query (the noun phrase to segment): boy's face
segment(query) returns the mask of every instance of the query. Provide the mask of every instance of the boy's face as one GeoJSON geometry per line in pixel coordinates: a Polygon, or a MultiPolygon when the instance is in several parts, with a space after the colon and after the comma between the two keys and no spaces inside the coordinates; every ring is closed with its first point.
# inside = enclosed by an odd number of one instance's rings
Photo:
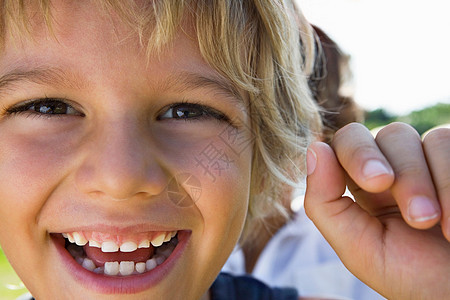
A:
{"type": "Polygon", "coordinates": [[[227,87],[231,84],[223,79],[201,58],[193,30],[187,28],[179,31],[174,42],[158,56],[152,55],[148,61],[136,35],[116,17],[99,13],[98,8],[86,1],[53,1],[54,37],[38,19],[32,28],[33,37],[22,40],[6,40],[6,47],[0,58],[0,102],[2,110],[0,120],[0,242],[11,263],[32,293],[39,299],[63,299],[72,297],[80,299],[144,298],[187,299],[200,297],[215,277],[237,241],[245,218],[249,192],[252,137],[244,104],[227,87]]]}

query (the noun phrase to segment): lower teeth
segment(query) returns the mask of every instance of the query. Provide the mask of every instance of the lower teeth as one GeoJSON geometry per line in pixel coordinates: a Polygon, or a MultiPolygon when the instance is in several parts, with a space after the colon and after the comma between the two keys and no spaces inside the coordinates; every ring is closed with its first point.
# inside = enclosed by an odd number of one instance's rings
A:
{"type": "Polygon", "coordinates": [[[162,264],[170,255],[172,253],[178,242],[177,237],[173,237],[171,241],[165,243],[159,247],[156,247],[154,255],[145,262],[140,262],[136,263],[133,261],[121,261],[105,262],[104,266],[97,267],[93,261],[87,257],[82,248],[73,244],[68,245],[66,248],[71,255],[76,261],[80,265],[87,270],[91,271],[98,274],[103,274],[113,276],[121,275],[122,276],[141,274],[151,270],[162,264]]]}

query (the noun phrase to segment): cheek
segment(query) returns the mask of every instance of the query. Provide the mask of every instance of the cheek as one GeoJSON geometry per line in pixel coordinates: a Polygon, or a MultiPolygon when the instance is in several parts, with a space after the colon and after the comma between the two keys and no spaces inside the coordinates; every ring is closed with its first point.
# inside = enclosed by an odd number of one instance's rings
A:
{"type": "MultiPolygon", "coordinates": [[[[161,155],[163,161],[169,162],[169,172],[175,176],[179,175],[181,181],[189,177],[192,185],[187,184],[182,186],[192,201],[184,204],[188,206],[193,204],[200,208],[211,208],[219,218],[229,214],[236,215],[247,207],[250,181],[251,159],[251,145],[247,144],[238,152],[224,139],[220,135],[223,130],[223,126],[220,131],[213,131],[204,136],[194,135],[182,135],[178,133],[174,137],[166,136],[160,139],[161,155]]],[[[182,184],[179,180],[172,180],[182,184]]]]}
{"type": "Polygon", "coordinates": [[[251,162],[250,149],[238,155],[232,152],[223,141],[215,139],[203,145],[193,156],[195,174],[201,177],[201,181],[204,187],[205,194],[197,201],[197,206],[201,208],[206,207],[212,211],[211,215],[203,217],[213,219],[223,218],[230,215],[233,219],[241,217],[245,214],[248,202],[249,193],[251,162]]]}
{"type": "Polygon", "coordinates": [[[0,140],[3,141],[0,147],[0,197],[1,211],[0,209],[2,223],[7,222],[9,226],[19,226],[16,224],[24,224],[36,222],[40,210],[45,203],[47,198],[62,177],[67,164],[63,163],[69,155],[69,150],[73,145],[68,142],[70,135],[63,137],[63,135],[58,135],[51,139],[44,133],[31,136],[21,134],[4,127],[0,129],[0,140]]]}
{"type": "Polygon", "coordinates": [[[222,126],[209,131],[207,127],[198,128],[198,134],[193,134],[193,130],[182,129],[178,132],[173,131],[163,136],[157,136],[165,161],[171,161],[171,174],[186,174],[193,177],[196,186],[192,187],[187,184],[182,187],[189,195],[190,202],[185,202],[186,206],[191,206],[196,209],[201,217],[204,227],[201,234],[202,254],[202,259],[210,258],[214,256],[216,261],[224,262],[238,240],[246,217],[249,195],[251,164],[252,140],[243,133],[237,135],[226,126],[222,126]]]}
{"type": "Polygon", "coordinates": [[[171,161],[176,174],[182,173],[192,175],[200,188],[192,191],[198,194],[190,193],[189,187],[184,187],[200,211],[205,223],[220,224],[225,227],[227,223],[234,224],[233,227],[241,227],[233,223],[242,223],[245,218],[248,203],[250,182],[251,160],[253,137],[248,130],[237,130],[229,125],[218,125],[214,123],[207,127],[203,126],[193,130],[187,130],[187,125],[179,131],[172,130],[169,134],[157,138],[166,157],[165,161],[171,161]]]}
{"type": "Polygon", "coordinates": [[[204,242],[215,246],[216,248],[206,246],[204,251],[211,251],[216,257],[218,261],[224,262],[233,249],[239,238],[244,224],[248,206],[250,185],[251,157],[251,147],[247,148],[238,155],[231,150],[221,139],[215,139],[201,145],[203,146],[194,153],[194,166],[195,174],[199,177],[202,184],[202,194],[196,203],[196,206],[199,210],[202,216],[205,228],[203,232],[202,238],[204,242]]]}
{"type": "Polygon", "coordinates": [[[52,188],[56,185],[63,166],[58,156],[63,155],[64,151],[52,141],[52,143],[44,142],[38,138],[27,138],[7,129],[4,125],[0,130],[0,138],[1,142],[0,148],[0,243],[11,264],[26,284],[33,287],[34,281],[42,283],[33,273],[39,273],[44,277],[42,266],[47,262],[43,257],[48,257],[44,249],[45,228],[39,227],[39,214],[46,202],[47,197],[51,194],[52,188]],[[30,269],[35,271],[30,274],[30,269]]]}
{"type": "MultiPolygon", "coordinates": [[[[216,275],[225,263],[237,243],[242,231],[247,213],[249,194],[250,172],[250,166],[248,162],[240,161],[235,161],[229,168],[225,170],[213,180],[211,176],[205,175],[202,177],[204,186],[203,190],[204,192],[196,204],[201,214],[203,220],[204,228],[201,233],[202,247],[201,251],[202,255],[201,259],[206,269],[216,275]]],[[[202,169],[199,174],[205,174],[202,169]]]]}
{"type": "Polygon", "coordinates": [[[220,247],[227,253],[226,249],[232,250],[239,237],[242,230],[247,212],[249,195],[249,176],[240,172],[235,172],[235,170],[229,170],[227,174],[224,174],[214,182],[210,181],[208,183],[209,178],[206,178],[203,190],[204,192],[196,204],[201,213],[205,226],[203,239],[213,240],[221,243],[220,247]]]}
{"type": "Polygon", "coordinates": [[[212,214],[205,216],[204,214],[205,221],[209,220],[213,223],[219,220],[229,224],[230,228],[225,228],[231,232],[225,232],[225,236],[233,231],[234,235],[236,230],[240,231],[246,215],[248,205],[250,185],[252,143],[251,136],[245,133],[234,131],[231,127],[227,127],[214,138],[203,144],[194,155],[195,166],[194,169],[202,176],[202,180],[212,196],[206,196],[202,199],[205,203],[201,202],[197,206],[211,209],[212,214]]]}

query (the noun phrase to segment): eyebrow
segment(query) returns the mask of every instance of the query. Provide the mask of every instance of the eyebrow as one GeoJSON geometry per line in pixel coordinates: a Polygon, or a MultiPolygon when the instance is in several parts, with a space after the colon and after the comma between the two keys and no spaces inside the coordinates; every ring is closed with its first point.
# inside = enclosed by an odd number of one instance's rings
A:
{"type": "Polygon", "coordinates": [[[43,85],[53,85],[79,89],[88,87],[87,81],[83,80],[80,76],[76,76],[76,74],[67,72],[62,69],[58,68],[37,68],[32,70],[26,70],[16,69],[9,72],[5,74],[0,77],[0,92],[14,89],[16,85],[24,81],[43,85]]]}
{"type": "MultiPolygon", "coordinates": [[[[0,94],[5,91],[11,91],[19,84],[24,81],[43,85],[48,85],[66,87],[73,89],[81,89],[89,87],[89,82],[76,74],[77,73],[68,72],[60,68],[48,67],[41,67],[30,70],[15,69],[5,74],[0,77],[0,94]]],[[[187,90],[205,89],[209,89],[226,98],[239,107],[245,107],[244,99],[238,89],[225,78],[217,76],[206,76],[196,73],[182,71],[175,74],[171,74],[168,78],[163,81],[160,87],[163,91],[172,89],[182,93],[187,90]]]]}
{"type": "Polygon", "coordinates": [[[233,84],[226,79],[222,77],[214,76],[209,76],[207,77],[200,74],[188,72],[182,72],[172,75],[165,81],[163,90],[168,89],[174,89],[180,92],[187,90],[205,89],[209,89],[219,95],[221,95],[228,99],[234,104],[240,107],[245,107],[245,103],[241,93],[233,84]]]}

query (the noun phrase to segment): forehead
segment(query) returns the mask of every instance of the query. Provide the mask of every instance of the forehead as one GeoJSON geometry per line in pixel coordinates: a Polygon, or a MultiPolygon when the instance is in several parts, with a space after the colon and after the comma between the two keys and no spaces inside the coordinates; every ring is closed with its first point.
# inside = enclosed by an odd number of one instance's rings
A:
{"type": "MultiPolygon", "coordinates": [[[[173,39],[161,53],[148,55],[141,37],[137,34],[136,29],[124,22],[123,18],[116,13],[104,10],[89,1],[56,1],[52,7],[52,23],[50,28],[42,18],[33,18],[30,22],[30,28],[31,36],[18,40],[6,39],[6,46],[0,57],[0,69],[1,75],[12,73],[20,76],[31,75],[40,80],[43,76],[36,76],[38,70],[44,70],[43,74],[49,74],[46,69],[56,69],[58,72],[50,72],[53,76],[44,76],[52,80],[56,77],[65,77],[67,81],[71,79],[82,79],[81,76],[71,76],[75,73],[88,73],[95,74],[102,70],[112,69],[119,72],[111,72],[109,80],[115,81],[114,74],[131,71],[139,75],[129,79],[135,82],[137,78],[141,78],[143,85],[148,78],[149,70],[151,74],[166,73],[176,69],[167,81],[158,83],[160,88],[167,87],[168,83],[177,82],[189,86],[202,85],[209,86],[227,93],[236,98],[242,98],[242,93],[232,83],[221,76],[206,63],[200,53],[193,24],[188,20],[183,21],[173,39]],[[64,72],[64,70],[75,70],[76,72],[64,72]],[[198,74],[202,76],[183,76],[198,74]]],[[[27,11],[31,14],[36,9],[32,7],[27,11]]],[[[86,84],[82,80],[78,80],[79,86],[86,84]]],[[[121,84],[126,84],[120,77],[121,84]]],[[[105,77],[104,71],[100,76],[105,77]]]]}
{"type": "MultiPolygon", "coordinates": [[[[103,50],[106,55],[112,51],[119,51],[121,45],[125,45],[132,51],[137,50],[140,41],[131,27],[126,25],[119,16],[112,11],[108,13],[92,1],[52,1],[51,10],[46,14],[40,10],[36,1],[24,8],[24,23],[27,29],[20,31],[13,21],[6,23],[6,31],[4,52],[8,54],[15,52],[19,53],[26,52],[26,56],[30,56],[40,52],[41,57],[53,55],[57,51],[68,51],[72,48],[95,50],[103,50]]],[[[13,16],[20,19],[20,15],[13,16]]]]}

